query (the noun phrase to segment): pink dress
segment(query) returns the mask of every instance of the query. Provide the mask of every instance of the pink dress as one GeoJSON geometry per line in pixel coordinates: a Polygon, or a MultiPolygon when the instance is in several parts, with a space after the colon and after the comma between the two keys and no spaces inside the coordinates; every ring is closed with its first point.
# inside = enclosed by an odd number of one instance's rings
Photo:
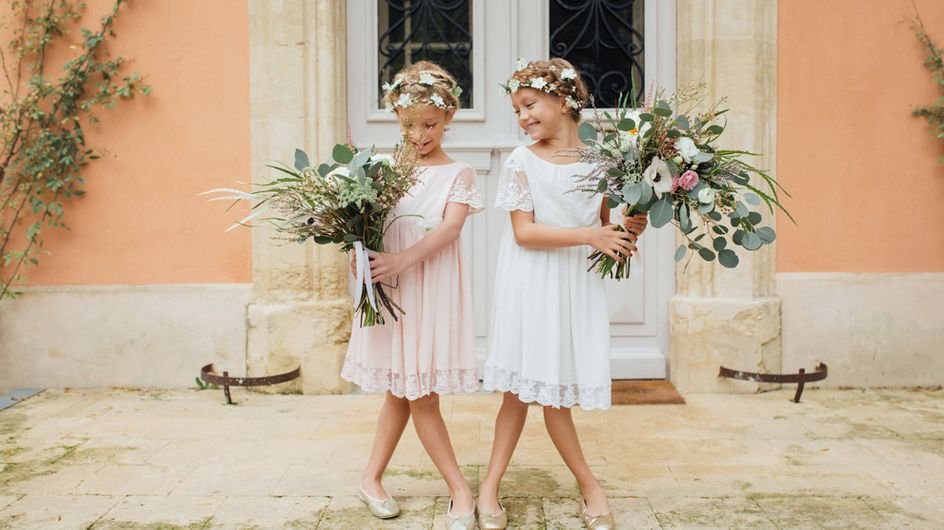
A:
{"type": "MultiPolygon", "coordinates": [[[[404,311],[397,322],[385,312],[385,324],[362,328],[355,320],[341,377],[356,384],[366,392],[386,392],[412,400],[433,393],[475,392],[479,389],[474,346],[473,316],[471,298],[471,275],[461,253],[461,242],[457,239],[429,258],[384,283],[396,285],[395,289],[384,288],[404,311]]],[[[469,204],[471,213],[482,211],[483,202],[475,187],[475,170],[465,163],[454,162],[449,164],[425,167],[420,171],[417,182],[391,213],[391,219],[403,216],[393,221],[384,238],[384,249],[389,252],[403,251],[439,225],[447,202],[469,204]]]]}

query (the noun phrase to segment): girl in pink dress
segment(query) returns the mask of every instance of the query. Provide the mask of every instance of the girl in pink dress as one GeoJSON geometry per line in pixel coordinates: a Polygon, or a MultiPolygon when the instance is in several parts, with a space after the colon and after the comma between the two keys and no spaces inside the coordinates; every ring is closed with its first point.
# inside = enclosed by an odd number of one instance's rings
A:
{"type": "Polygon", "coordinates": [[[372,280],[397,287],[387,291],[404,312],[397,322],[387,317],[384,325],[361,327],[355,322],[341,376],[369,392],[385,392],[370,458],[361,482],[360,497],[376,517],[387,518],[400,514],[398,506],[382,487],[381,479],[411,414],[422,444],[448,485],[451,498],[446,516],[449,528],[472,528],[475,523],[473,493],[459,469],[439,407],[439,394],[478,391],[471,302],[471,277],[463,261],[459,236],[467,216],[484,208],[475,186],[475,171],[469,165],[451,160],[441,148],[443,133],[459,105],[459,89],[454,78],[437,65],[424,61],[405,67],[386,88],[385,102],[397,115],[400,126],[419,156],[419,180],[391,213],[392,222],[384,238],[384,253],[369,253],[372,280]]]}

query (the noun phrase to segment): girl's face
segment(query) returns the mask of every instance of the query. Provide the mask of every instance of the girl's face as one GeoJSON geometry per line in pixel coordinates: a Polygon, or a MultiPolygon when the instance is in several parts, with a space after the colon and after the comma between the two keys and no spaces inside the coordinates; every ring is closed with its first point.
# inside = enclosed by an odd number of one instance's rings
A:
{"type": "Polygon", "coordinates": [[[520,127],[536,142],[550,137],[557,133],[565,123],[564,120],[571,121],[564,106],[562,98],[531,88],[521,88],[511,94],[512,104],[520,127]]]}
{"type": "Polygon", "coordinates": [[[417,105],[407,108],[401,108],[396,111],[400,127],[405,136],[420,157],[424,157],[441,148],[442,141],[446,127],[451,123],[454,113],[431,105],[417,105]]]}

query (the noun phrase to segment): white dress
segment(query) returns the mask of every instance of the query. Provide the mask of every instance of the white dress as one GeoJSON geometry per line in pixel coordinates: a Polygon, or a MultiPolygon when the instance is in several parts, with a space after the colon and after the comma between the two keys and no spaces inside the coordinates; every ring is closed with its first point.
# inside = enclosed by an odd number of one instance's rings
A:
{"type": "MultiPolygon", "coordinates": [[[[521,401],[556,407],[579,406],[584,409],[610,408],[611,388],[608,314],[603,281],[596,273],[587,271],[592,247],[585,245],[555,249],[528,249],[517,245],[510,221],[506,220],[497,261],[491,341],[484,377],[484,389],[513,392],[521,401]]],[[[592,167],[584,163],[556,164],[544,160],[522,145],[513,151],[504,165],[499,182],[496,206],[507,211],[533,211],[535,223],[557,227],[599,226],[602,195],[574,191],[576,175],[588,172],[592,167]]]]}

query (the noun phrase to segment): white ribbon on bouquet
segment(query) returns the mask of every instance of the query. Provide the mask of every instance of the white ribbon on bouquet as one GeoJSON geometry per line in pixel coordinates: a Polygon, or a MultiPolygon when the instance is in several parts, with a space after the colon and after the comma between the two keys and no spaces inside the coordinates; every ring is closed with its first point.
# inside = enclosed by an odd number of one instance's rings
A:
{"type": "Polygon", "coordinates": [[[374,296],[373,284],[371,276],[369,256],[361,241],[355,241],[354,246],[356,265],[356,275],[357,291],[354,303],[355,308],[359,307],[362,297],[362,286],[366,286],[367,295],[369,304],[375,311],[380,312],[374,296]]]}

